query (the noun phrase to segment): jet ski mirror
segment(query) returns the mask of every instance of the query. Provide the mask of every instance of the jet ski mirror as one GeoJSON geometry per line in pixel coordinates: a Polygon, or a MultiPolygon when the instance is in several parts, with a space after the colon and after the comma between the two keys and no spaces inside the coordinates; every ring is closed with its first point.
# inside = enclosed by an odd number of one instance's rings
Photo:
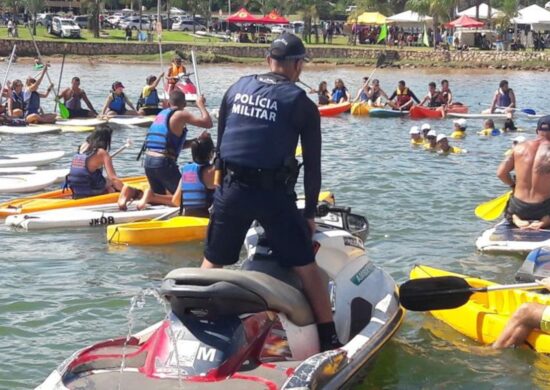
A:
{"type": "Polygon", "coordinates": [[[316,222],[321,225],[336,227],[343,229],[354,235],[364,241],[366,240],[369,230],[369,224],[367,218],[363,216],[351,213],[351,207],[342,207],[334,206],[324,203],[318,205],[316,215],[317,219],[321,219],[316,222]],[[331,218],[330,214],[331,214],[336,218],[331,218]]]}

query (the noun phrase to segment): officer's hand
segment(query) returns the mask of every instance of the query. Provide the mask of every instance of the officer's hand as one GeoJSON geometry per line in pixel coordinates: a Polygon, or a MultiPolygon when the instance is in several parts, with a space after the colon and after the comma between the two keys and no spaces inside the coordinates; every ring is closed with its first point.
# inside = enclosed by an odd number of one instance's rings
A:
{"type": "Polygon", "coordinates": [[[313,236],[315,234],[316,228],[315,220],[312,218],[308,218],[307,220],[308,226],[310,230],[311,235],[313,236]]]}
{"type": "Polygon", "coordinates": [[[204,95],[201,95],[197,97],[196,104],[199,108],[204,108],[205,106],[206,101],[204,95]]]}

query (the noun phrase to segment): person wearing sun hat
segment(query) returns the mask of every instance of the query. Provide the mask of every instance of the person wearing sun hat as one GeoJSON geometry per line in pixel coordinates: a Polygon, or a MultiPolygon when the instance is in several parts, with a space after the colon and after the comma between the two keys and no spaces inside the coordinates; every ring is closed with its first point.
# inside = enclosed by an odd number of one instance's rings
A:
{"type": "Polygon", "coordinates": [[[422,138],[420,134],[421,134],[418,126],[412,126],[409,132],[410,138],[410,142],[412,146],[419,146],[423,145],[424,141],[422,138]]]}
{"type": "Polygon", "coordinates": [[[521,228],[538,230],[550,226],[550,161],[545,156],[550,155],[550,116],[545,116],[539,119],[537,126],[537,138],[517,144],[510,155],[506,157],[497,170],[497,175],[501,181],[511,187],[513,191],[505,215],[507,221],[521,228]],[[515,178],[510,174],[515,171],[515,178]]]}
{"type": "Polygon", "coordinates": [[[123,91],[125,88],[121,81],[117,81],[112,84],[112,89],[106,101],[102,110],[102,115],[112,116],[121,115],[138,115],[138,114],[130,100],[126,96],[123,91]],[[126,105],[127,105],[133,110],[127,110],[126,105]]]}
{"type": "Polygon", "coordinates": [[[466,119],[462,118],[453,121],[454,129],[450,136],[450,138],[459,139],[463,139],[466,135],[467,123],[466,119]]]}
{"type": "Polygon", "coordinates": [[[246,233],[254,220],[259,220],[281,265],[293,269],[301,280],[306,295],[316,319],[321,351],[337,348],[342,345],[338,341],[327,289],[318,288],[324,284],[313,253],[312,236],[316,230],[314,220],[321,183],[321,140],[320,117],[318,108],[296,84],[308,59],[305,47],[301,39],[292,34],[284,33],[273,40],[267,54],[268,73],[244,76],[229,88],[223,97],[219,113],[217,144],[217,159],[222,178],[214,195],[213,209],[209,224],[202,268],[217,268],[237,263],[246,233]],[[299,167],[294,155],[299,138],[303,150],[305,205],[303,213],[297,210],[294,189],[299,173],[299,167]]]}
{"type": "Polygon", "coordinates": [[[428,143],[427,136],[428,133],[431,129],[431,125],[427,123],[423,123],[421,127],[421,133],[423,140],[424,144],[428,143]]]}
{"type": "Polygon", "coordinates": [[[437,150],[438,154],[457,154],[466,153],[463,149],[453,146],[450,145],[448,141],[447,136],[444,134],[438,134],[436,138],[437,150]]]}
{"type": "Polygon", "coordinates": [[[436,137],[437,139],[437,134],[435,130],[429,130],[426,135],[426,141],[423,146],[425,150],[432,151],[436,151],[437,146],[437,142],[436,137]]]}

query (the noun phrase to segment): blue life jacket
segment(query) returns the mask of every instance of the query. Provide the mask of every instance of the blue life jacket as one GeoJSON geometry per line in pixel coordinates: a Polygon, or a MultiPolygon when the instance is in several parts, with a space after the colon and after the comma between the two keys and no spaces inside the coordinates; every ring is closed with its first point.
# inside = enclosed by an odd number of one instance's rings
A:
{"type": "Polygon", "coordinates": [[[109,109],[119,114],[123,114],[125,110],[125,96],[123,92],[121,95],[117,95],[113,93],[112,92],[112,97],[113,99],[109,105],[109,109]]]}
{"type": "Polygon", "coordinates": [[[40,108],[40,98],[39,94],[35,91],[32,92],[24,94],[25,102],[25,116],[38,113],[40,108]]]}
{"type": "Polygon", "coordinates": [[[70,188],[73,193],[73,198],[80,198],[98,195],[105,193],[106,187],[106,180],[103,176],[101,168],[93,172],[90,172],[87,167],[87,160],[96,153],[78,153],[74,155],[71,165],[69,174],[67,175],[64,188],[70,188]]]}
{"type": "Polygon", "coordinates": [[[364,91],[364,89],[362,89],[360,95],[360,101],[365,102],[369,100],[368,96],[367,95],[364,91]]]}
{"type": "Polygon", "coordinates": [[[201,208],[207,210],[211,205],[213,200],[212,195],[213,191],[208,189],[203,182],[201,176],[202,169],[208,166],[204,165],[201,165],[193,162],[185,164],[181,169],[182,178],[181,179],[181,207],[187,209],[196,209],[201,208]]]}
{"type": "Polygon", "coordinates": [[[347,101],[345,91],[346,93],[347,89],[338,89],[334,88],[332,92],[332,102],[335,103],[340,103],[340,101],[343,97],[345,101],[346,99],[347,101]]]}
{"type": "Polygon", "coordinates": [[[500,107],[506,107],[510,106],[511,102],[510,93],[510,88],[505,94],[500,88],[499,90],[498,97],[498,101],[497,105],[500,107]]]}
{"type": "Polygon", "coordinates": [[[143,98],[143,106],[146,107],[158,107],[160,101],[157,90],[155,89],[154,89],[150,91],[149,95],[143,98]]]}
{"type": "Polygon", "coordinates": [[[12,109],[19,109],[24,110],[25,103],[23,93],[18,94],[14,91],[13,90],[11,94],[12,104],[12,109]]]}
{"type": "Polygon", "coordinates": [[[292,117],[297,114],[294,109],[299,98],[306,98],[305,91],[289,81],[270,82],[260,80],[261,76],[252,75],[243,77],[231,87],[226,94],[226,102],[225,127],[220,148],[220,156],[224,162],[250,168],[276,169],[282,167],[289,156],[294,156],[300,129],[292,127],[292,117]]]}
{"type": "Polygon", "coordinates": [[[163,154],[176,160],[177,159],[185,141],[187,132],[187,128],[184,129],[180,138],[170,131],[169,122],[171,116],[176,110],[170,108],[162,110],[156,117],[155,120],[148,130],[144,145],[144,149],[163,154]]]}

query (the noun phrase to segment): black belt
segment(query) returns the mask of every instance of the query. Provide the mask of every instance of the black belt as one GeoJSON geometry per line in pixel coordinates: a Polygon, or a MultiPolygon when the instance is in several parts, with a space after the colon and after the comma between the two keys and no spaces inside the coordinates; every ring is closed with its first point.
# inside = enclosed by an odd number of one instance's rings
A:
{"type": "Polygon", "coordinates": [[[228,163],[225,166],[225,171],[232,182],[234,181],[263,189],[273,189],[285,186],[285,183],[288,176],[283,169],[272,169],[254,168],[244,167],[228,163]]]}

